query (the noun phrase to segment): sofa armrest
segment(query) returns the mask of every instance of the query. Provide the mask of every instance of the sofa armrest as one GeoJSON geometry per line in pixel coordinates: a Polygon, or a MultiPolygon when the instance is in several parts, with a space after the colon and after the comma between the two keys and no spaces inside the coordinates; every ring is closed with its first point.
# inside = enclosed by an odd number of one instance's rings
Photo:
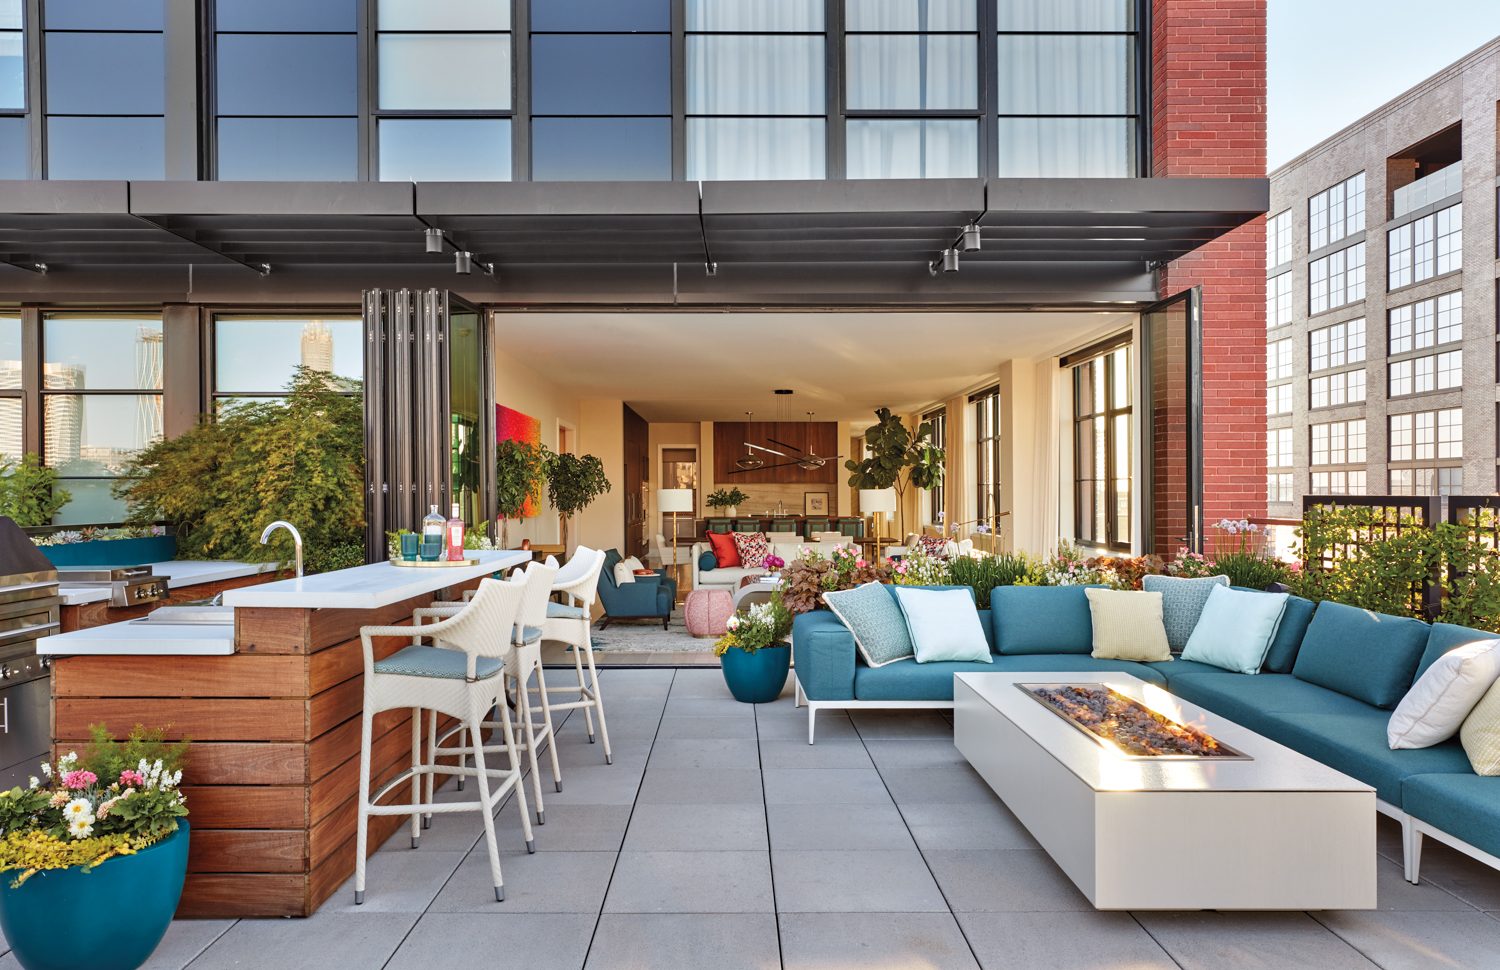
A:
{"type": "Polygon", "coordinates": [[[601,601],[606,613],[618,617],[659,615],[657,604],[658,594],[661,589],[660,582],[628,583],[610,590],[600,587],[601,601]]]}
{"type": "Polygon", "coordinates": [[[854,700],[854,681],[856,662],[856,647],[853,635],[831,611],[815,610],[795,616],[792,637],[796,674],[807,697],[812,700],[854,700]]]}

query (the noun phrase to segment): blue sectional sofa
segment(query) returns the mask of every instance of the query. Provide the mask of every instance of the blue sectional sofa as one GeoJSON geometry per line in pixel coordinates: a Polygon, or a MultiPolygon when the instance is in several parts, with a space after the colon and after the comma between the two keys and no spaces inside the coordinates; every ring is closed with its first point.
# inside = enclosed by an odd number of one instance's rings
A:
{"type": "Polygon", "coordinates": [[[1431,748],[1390,750],[1385,733],[1390,714],[1419,675],[1444,652],[1466,643],[1497,638],[1489,632],[1380,614],[1327,602],[1318,606],[1293,596],[1261,672],[1252,676],[1182,659],[1150,664],[1096,659],[1091,654],[1092,622],[1082,587],[1002,587],[991,591],[991,609],[978,611],[992,652],[992,663],[946,662],[919,664],[909,657],[874,669],[864,664],[849,630],[828,610],[797,615],[792,634],[796,700],[809,708],[809,743],[813,743],[818,709],[953,708],[953,673],[1019,670],[1080,674],[1122,671],[1154,684],[1376,788],[1378,809],[1402,823],[1407,880],[1418,881],[1423,837],[1432,836],[1500,870],[1500,777],[1476,776],[1457,737],[1431,748]]]}

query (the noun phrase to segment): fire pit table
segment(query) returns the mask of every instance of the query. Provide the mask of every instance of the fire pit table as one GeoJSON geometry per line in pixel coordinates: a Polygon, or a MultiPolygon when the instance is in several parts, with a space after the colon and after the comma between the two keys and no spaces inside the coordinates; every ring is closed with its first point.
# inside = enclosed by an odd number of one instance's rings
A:
{"type": "Polygon", "coordinates": [[[1374,908],[1376,904],[1375,791],[1370,787],[1128,674],[956,673],[954,727],[955,745],[1095,907],[1104,910],[1197,909],[1304,910],[1374,908]]]}

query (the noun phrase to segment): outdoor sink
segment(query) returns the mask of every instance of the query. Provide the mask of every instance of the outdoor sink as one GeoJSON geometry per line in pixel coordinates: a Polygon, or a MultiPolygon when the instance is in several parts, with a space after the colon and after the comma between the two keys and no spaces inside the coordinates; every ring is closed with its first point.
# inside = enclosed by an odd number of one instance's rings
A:
{"type": "Polygon", "coordinates": [[[184,605],[163,607],[151,612],[147,617],[130,621],[135,624],[160,625],[232,625],[234,621],[234,606],[206,605],[184,605]]]}

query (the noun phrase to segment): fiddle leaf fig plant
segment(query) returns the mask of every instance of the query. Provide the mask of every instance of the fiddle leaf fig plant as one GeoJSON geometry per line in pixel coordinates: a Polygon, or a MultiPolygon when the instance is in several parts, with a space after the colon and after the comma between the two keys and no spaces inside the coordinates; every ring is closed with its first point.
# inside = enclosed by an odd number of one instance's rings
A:
{"type": "Polygon", "coordinates": [[[544,444],[513,440],[499,442],[496,449],[497,512],[501,525],[501,549],[508,548],[508,523],[510,519],[524,517],[529,509],[533,515],[539,511],[542,489],[547,482],[548,464],[556,457],[544,444]]]}
{"type": "Polygon", "coordinates": [[[547,462],[548,500],[562,518],[562,543],[566,551],[568,544],[568,526],[572,517],[612,488],[603,463],[598,457],[591,455],[578,456],[569,454],[557,454],[547,462]]]}
{"type": "Polygon", "coordinates": [[[896,489],[902,534],[905,534],[905,498],[908,488],[931,489],[943,482],[945,453],[933,439],[932,422],[922,422],[914,433],[888,408],[881,408],[875,412],[878,421],[865,432],[865,441],[870,456],[861,461],[846,460],[845,467],[851,474],[848,480],[849,486],[856,489],[896,489]]]}

